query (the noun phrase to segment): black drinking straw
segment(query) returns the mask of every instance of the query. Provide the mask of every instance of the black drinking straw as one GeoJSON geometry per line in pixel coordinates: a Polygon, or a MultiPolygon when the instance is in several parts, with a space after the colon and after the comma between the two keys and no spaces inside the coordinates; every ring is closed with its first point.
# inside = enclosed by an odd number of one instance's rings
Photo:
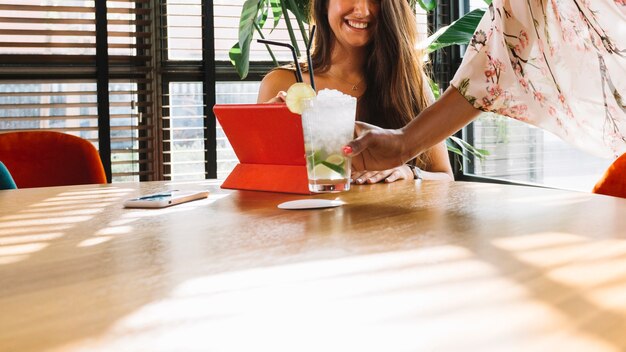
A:
{"type": "Polygon", "coordinates": [[[289,48],[291,51],[293,56],[294,62],[296,69],[296,78],[297,82],[303,82],[302,72],[300,67],[295,49],[291,44],[284,43],[266,40],[264,39],[258,39],[257,42],[260,43],[264,44],[280,46],[289,48]]]}
{"type": "Polygon", "coordinates": [[[311,54],[310,50],[312,45],[314,35],[316,30],[316,26],[314,25],[313,24],[309,37],[309,42],[306,49],[307,61],[308,68],[310,79],[310,84],[314,91],[316,91],[316,88],[314,80],[314,75],[312,61],[311,54]]]}

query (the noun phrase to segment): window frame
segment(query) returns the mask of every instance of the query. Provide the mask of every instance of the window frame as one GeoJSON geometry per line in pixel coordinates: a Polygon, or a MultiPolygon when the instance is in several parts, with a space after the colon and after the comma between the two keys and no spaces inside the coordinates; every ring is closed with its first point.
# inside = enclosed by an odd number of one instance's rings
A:
{"type": "MultiPolygon", "coordinates": [[[[67,6],[45,5],[3,5],[4,11],[21,11],[75,13],[94,14],[89,20],[75,19],[76,23],[93,25],[93,31],[81,31],[90,33],[89,37],[93,39],[93,53],[68,55],[55,53],[29,53],[0,55],[0,79],[3,83],[19,85],[29,81],[36,81],[42,84],[70,83],[74,81],[89,81],[95,85],[96,124],[98,149],[108,182],[112,182],[113,178],[131,176],[143,180],[153,179],[149,164],[155,165],[155,158],[151,158],[147,155],[152,153],[146,135],[155,133],[147,130],[147,126],[154,126],[157,120],[153,107],[147,105],[154,96],[141,100],[143,94],[150,94],[148,89],[141,89],[141,83],[145,78],[150,67],[149,59],[151,52],[150,43],[140,42],[141,38],[145,38],[143,29],[148,28],[150,20],[143,17],[150,15],[152,0],[116,0],[111,7],[105,0],[93,0],[93,5],[87,6],[75,5],[67,6]],[[138,89],[125,93],[117,93],[130,97],[127,108],[136,107],[138,112],[150,113],[150,124],[146,118],[134,125],[110,126],[113,121],[111,107],[120,107],[119,103],[109,101],[116,92],[110,90],[110,84],[116,84],[118,80],[128,81],[131,85],[136,84],[138,89]],[[120,33],[109,33],[108,26],[119,25],[120,20],[108,17],[111,14],[135,14],[135,19],[128,19],[129,28],[133,28],[130,23],[134,23],[135,32],[129,30],[127,38],[134,38],[138,42],[125,45],[113,43],[109,46],[110,34],[121,38],[120,33]],[[129,131],[132,139],[137,138],[138,146],[122,150],[114,150],[113,146],[116,142],[110,134],[116,131],[129,131]],[[113,156],[128,150],[138,155],[138,159],[114,161],[113,156]],[[122,47],[135,48],[136,52],[128,54],[110,54],[109,50],[122,47]],[[135,164],[130,172],[114,172],[115,168],[114,164],[135,164]],[[135,4],[127,8],[114,6],[121,3],[135,4]],[[133,95],[137,95],[138,101],[134,101],[133,95]],[[23,11],[20,6],[29,9],[23,11]],[[41,10],[34,6],[42,6],[41,10]],[[136,94],[141,90],[142,94],[136,94]]],[[[51,120],[67,120],[67,116],[60,115],[48,116],[42,115],[40,121],[51,120]]],[[[34,16],[32,22],[26,21],[20,23],[64,24],[60,20],[47,22],[37,21],[39,17],[34,16]]],[[[26,46],[40,48],[47,47],[56,48],[58,43],[53,41],[53,45],[46,46],[47,42],[31,42],[42,46],[26,46]]],[[[21,48],[23,43],[14,43],[9,48],[21,48]]],[[[71,132],[67,127],[61,126],[55,129],[71,132]]],[[[32,18],[17,15],[14,20],[32,18]]],[[[68,42],[65,47],[74,48],[73,42],[68,42]]],[[[67,23],[73,23],[74,19],[67,18],[67,23]]],[[[139,118],[131,113],[129,119],[139,118]]],[[[63,33],[63,38],[72,35],[63,33]]],[[[30,28],[24,28],[24,33],[28,32],[30,28]]],[[[31,128],[18,128],[25,131],[31,128]]]]}
{"type": "MultiPolygon", "coordinates": [[[[160,93],[161,105],[159,110],[164,117],[167,99],[169,83],[189,81],[202,82],[204,97],[205,165],[205,174],[207,179],[216,179],[218,171],[217,148],[217,121],[212,109],[216,102],[216,88],[217,82],[224,81],[228,82],[259,81],[270,70],[275,67],[272,61],[250,61],[250,67],[248,76],[242,80],[237,74],[232,64],[228,61],[215,59],[215,18],[213,1],[201,0],[202,14],[202,60],[168,60],[165,56],[165,50],[158,49],[159,55],[157,55],[160,66],[160,93]]],[[[166,27],[162,23],[158,23],[158,43],[162,47],[166,36],[162,29],[166,27]]],[[[160,177],[165,179],[164,175],[168,173],[164,162],[166,158],[165,153],[161,153],[160,167],[161,171],[160,177]]],[[[157,17],[165,21],[163,2],[159,1],[157,17]]],[[[164,131],[161,127],[160,132],[162,136],[164,131]]]]}

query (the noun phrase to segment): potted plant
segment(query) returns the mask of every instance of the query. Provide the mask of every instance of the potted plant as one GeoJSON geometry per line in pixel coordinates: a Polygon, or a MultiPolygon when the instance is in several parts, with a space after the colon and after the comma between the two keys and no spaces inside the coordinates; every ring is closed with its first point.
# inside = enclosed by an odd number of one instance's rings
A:
{"type": "MultiPolygon", "coordinates": [[[[301,49],[298,43],[298,34],[304,44],[308,44],[308,33],[306,25],[308,24],[309,0],[246,0],[242,8],[239,26],[238,42],[234,44],[229,53],[230,59],[238,74],[243,79],[247,76],[249,69],[249,61],[250,45],[256,33],[260,39],[265,39],[267,31],[272,32],[281,21],[285,22],[291,43],[296,50],[297,55],[301,56],[301,49]],[[270,21],[270,12],[272,20],[270,21]]],[[[425,40],[423,47],[426,55],[442,48],[452,45],[461,45],[469,43],[484,13],[484,9],[475,9],[449,25],[441,28],[425,40]]],[[[485,150],[478,149],[458,137],[452,136],[447,139],[448,150],[469,160],[466,152],[482,160],[489,153],[485,150]]],[[[437,0],[407,0],[413,9],[419,6],[426,11],[432,11],[437,5],[437,0]]],[[[271,48],[265,46],[276,66],[279,64],[271,48]]],[[[439,87],[432,81],[431,86],[436,97],[439,97],[439,87]]],[[[491,0],[482,0],[487,4],[491,4],[491,0]]]]}

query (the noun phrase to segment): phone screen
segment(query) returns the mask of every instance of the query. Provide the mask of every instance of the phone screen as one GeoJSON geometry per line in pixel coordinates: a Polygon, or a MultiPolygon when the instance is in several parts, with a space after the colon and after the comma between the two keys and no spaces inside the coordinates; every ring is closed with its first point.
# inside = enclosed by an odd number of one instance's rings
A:
{"type": "Polygon", "coordinates": [[[165,200],[172,197],[172,194],[170,193],[165,193],[161,194],[157,194],[140,197],[139,197],[135,199],[139,200],[158,201],[165,200]]]}
{"type": "Polygon", "coordinates": [[[209,191],[183,191],[173,190],[166,192],[151,194],[128,200],[124,202],[124,207],[135,208],[160,208],[208,197],[209,191]]]}

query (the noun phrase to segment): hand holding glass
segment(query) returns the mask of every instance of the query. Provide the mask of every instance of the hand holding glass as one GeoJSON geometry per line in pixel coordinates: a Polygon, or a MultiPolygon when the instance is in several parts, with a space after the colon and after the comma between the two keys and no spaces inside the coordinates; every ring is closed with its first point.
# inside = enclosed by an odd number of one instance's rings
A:
{"type": "Polygon", "coordinates": [[[350,190],[351,159],[343,155],[342,148],[353,138],[356,109],[356,98],[344,94],[337,91],[321,90],[317,97],[303,100],[302,122],[309,187],[310,191],[315,193],[326,192],[337,192],[350,190]]]}

